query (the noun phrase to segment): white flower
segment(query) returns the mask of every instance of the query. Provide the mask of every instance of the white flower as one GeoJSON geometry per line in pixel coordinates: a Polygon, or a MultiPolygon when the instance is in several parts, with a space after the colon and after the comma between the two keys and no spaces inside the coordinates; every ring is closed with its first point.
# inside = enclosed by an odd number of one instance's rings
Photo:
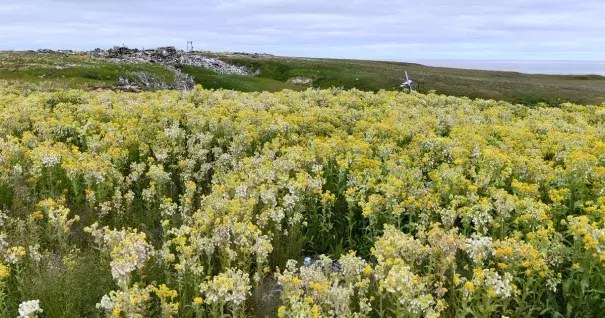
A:
{"type": "Polygon", "coordinates": [[[250,280],[248,274],[245,273],[238,269],[237,271],[229,267],[226,272],[214,276],[212,280],[205,282],[200,285],[200,290],[206,297],[206,303],[231,302],[237,306],[245,301],[250,292],[250,280]]]}
{"type": "Polygon", "coordinates": [[[492,244],[492,238],[475,234],[473,234],[472,237],[467,239],[466,246],[466,250],[469,255],[475,263],[482,263],[490,256],[494,254],[494,250],[492,244]]]}
{"type": "Polygon", "coordinates": [[[110,264],[112,276],[117,282],[119,286],[127,286],[130,278],[130,273],[138,269],[143,268],[152,251],[151,245],[147,242],[145,233],[139,232],[135,229],[110,230],[109,227],[99,228],[97,222],[84,230],[91,233],[97,243],[111,258],[110,264]]]}
{"type": "Polygon", "coordinates": [[[4,224],[5,220],[9,219],[8,218],[7,214],[5,214],[1,209],[0,211],[0,226],[1,228],[4,224]]]}
{"type": "Polygon", "coordinates": [[[171,177],[170,173],[165,171],[162,165],[151,165],[147,174],[147,175],[151,180],[156,182],[159,184],[165,184],[169,182],[171,177]]]}
{"type": "Polygon", "coordinates": [[[485,281],[485,286],[490,289],[494,291],[497,295],[501,297],[506,298],[510,297],[513,291],[512,285],[511,284],[513,279],[511,273],[504,273],[503,277],[496,272],[489,271],[486,276],[485,281]]]}
{"type": "Polygon", "coordinates": [[[61,156],[57,154],[53,154],[47,153],[48,154],[43,154],[40,158],[40,159],[42,163],[45,167],[52,167],[57,165],[61,163],[61,156]]]}
{"type": "Polygon", "coordinates": [[[40,252],[40,245],[38,244],[34,244],[36,245],[32,245],[28,246],[28,254],[30,258],[33,262],[40,262],[42,255],[40,252]]]}
{"type": "Polygon", "coordinates": [[[96,308],[103,309],[108,315],[114,317],[113,313],[118,312],[124,315],[119,317],[144,317],[149,305],[150,294],[154,289],[155,285],[151,285],[141,288],[138,284],[134,284],[133,286],[124,291],[111,291],[102,297],[100,302],[96,304],[96,308]]]}
{"type": "Polygon", "coordinates": [[[40,307],[39,300],[28,300],[30,301],[25,301],[20,304],[18,310],[19,314],[19,318],[36,318],[38,313],[42,313],[43,311],[40,307]]]}

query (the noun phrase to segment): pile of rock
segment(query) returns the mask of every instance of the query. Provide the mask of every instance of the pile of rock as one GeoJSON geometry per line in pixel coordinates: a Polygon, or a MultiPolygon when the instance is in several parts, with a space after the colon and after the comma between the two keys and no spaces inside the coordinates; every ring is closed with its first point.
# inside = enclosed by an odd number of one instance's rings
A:
{"type": "MultiPolygon", "coordinates": [[[[176,66],[185,65],[207,68],[217,73],[224,74],[230,74],[250,76],[254,76],[255,73],[242,66],[238,66],[227,63],[217,58],[205,56],[198,52],[186,52],[182,50],[177,50],[174,46],[159,47],[155,49],[133,49],[123,46],[116,46],[107,50],[98,48],[91,51],[78,53],[105,59],[117,63],[139,64],[146,63],[152,63],[160,65],[173,72],[175,79],[173,84],[159,83],[152,78],[148,78],[148,74],[144,72],[132,72],[129,76],[135,76],[137,84],[149,89],[189,89],[193,87],[195,83],[192,77],[180,71],[176,66]]],[[[117,85],[111,89],[135,92],[141,91],[140,87],[128,82],[127,78],[120,78],[117,85]]],[[[57,51],[43,49],[45,50],[38,50],[39,53],[68,53],[75,54],[74,52],[65,50],[57,51]]],[[[262,55],[254,54],[254,57],[262,55]]]]}
{"type": "MultiPolygon", "coordinates": [[[[56,51],[49,49],[38,49],[38,50],[34,52],[41,53],[54,53],[71,54],[78,54],[78,52],[71,50],[56,50],[56,51]]],[[[32,50],[28,51],[31,52],[31,51],[32,50]]]]}
{"type": "Polygon", "coordinates": [[[294,77],[287,80],[287,82],[294,84],[303,85],[311,85],[313,82],[313,80],[314,79],[305,77],[299,76],[298,77],[294,77]]]}
{"type": "Polygon", "coordinates": [[[166,65],[165,67],[170,70],[174,73],[174,83],[172,89],[184,90],[192,89],[195,84],[194,78],[187,74],[182,72],[177,68],[171,65],[166,65]]]}
{"type": "Polygon", "coordinates": [[[250,76],[254,74],[244,67],[232,65],[221,60],[216,58],[212,58],[198,55],[190,54],[186,54],[181,56],[176,64],[197,66],[202,67],[213,70],[215,72],[223,74],[232,74],[250,76]]]}
{"type": "Polygon", "coordinates": [[[252,76],[254,74],[244,67],[232,65],[216,58],[207,57],[196,53],[179,50],[172,46],[168,46],[155,49],[140,50],[138,49],[132,49],[125,47],[117,47],[107,50],[103,50],[98,48],[88,53],[93,56],[107,58],[116,62],[139,63],[155,63],[165,65],[188,65],[202,67],[210,69],[218,73],[225,74],[232,74],[252,76]]]}
{"type": "Polygon", "coordinates": [[[130,83],[128,79],[123,77],[119,77],[118,81],[118,85],[117,85],[111,88],[114,90],[116,90],[128,92],[133,92],[138,93],[142,91],[140,87],[136,85],[130,83]]]}

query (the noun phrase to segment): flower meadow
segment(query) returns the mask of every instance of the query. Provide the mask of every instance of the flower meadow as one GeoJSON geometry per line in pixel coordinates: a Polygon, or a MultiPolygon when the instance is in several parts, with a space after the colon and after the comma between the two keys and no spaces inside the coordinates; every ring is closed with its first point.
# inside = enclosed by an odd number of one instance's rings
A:
{"type": "Polygon", "coordinates": [[[385,91],[371,92],[339,89],[250,93],[222,90],[163,91],[138,93],[67,91],[27,93],[5,84],[0,85],[0,317],[552,317],[603,317],[605,311],[605,107],[564,104],[556,108],[541,106],[530,107],[495,101],[385,91]]]}

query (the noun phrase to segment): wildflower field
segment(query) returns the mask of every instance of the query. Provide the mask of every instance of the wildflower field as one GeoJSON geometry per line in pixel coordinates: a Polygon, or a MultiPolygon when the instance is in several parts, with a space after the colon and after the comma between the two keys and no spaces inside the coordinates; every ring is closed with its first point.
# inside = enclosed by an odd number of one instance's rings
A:
{"type": "Polygon", "coordinates": [[[605,106],[562,105],[558,108],[521,106],[497,101],[383,91],[375,93],[340,89],[250,93],[222,90],[162,91],[137,94],[72,90],[26,93],[5,84],[0,85],[0,317],[562,317],[604,317],[605,307],[605,106]]]}

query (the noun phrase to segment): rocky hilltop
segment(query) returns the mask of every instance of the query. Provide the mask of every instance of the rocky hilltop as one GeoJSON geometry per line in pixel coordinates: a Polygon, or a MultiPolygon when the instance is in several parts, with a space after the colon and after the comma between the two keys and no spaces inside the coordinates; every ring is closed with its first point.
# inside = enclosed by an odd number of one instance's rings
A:
{"type": "Polygon", "coordinates": [[[134,92],[139,92],[145,89],[174,89],[185,90],[193,87],[195,83],[191,76],[180,71],[176,66],[185,65],[200,67],[208,69],[221,74],[231,74],[247,76],[251,76],[256,75],[253,71],[241,66],[232,65],[217,58],[206,56],[200,52],[187,52],[179,50],[172,46],[163,47],[159,47],[155,49],[140,49],[117,46],[109,49],[102,49],[98,48],[91,51],[54,50],[45,49],[37,50],[38,53],[54,53],[74,55],[86,55],[104,59],[114,63],[136,64],[149,63],[160,65],[174,73],[174,83],[170,84],[156,81],[152,76],[143,72],[138,72],[130,74],[136,78],[136,81],[129,80],[125,77],[120,77],[116,86],[111,89],[134,92]]]}
{"type": "Polygon", "coordinates": [[[86,53],[93,56],[107,58],[114,61],[120,61],[130,63],[156,63],[164,65],[189,65],[207,68],[222,74],[253,75],[253,73],[244,67],[237,66],[229,64],[216,58],[204,56],[196,52],[186,52],[182,50],[177,50],[175,47],[169,46],[167,47],[160,47],[156,49],[145,49],[147,50],[132,49],[125,47],[115,47],[109,50],[97,49],[86,53]]]}

